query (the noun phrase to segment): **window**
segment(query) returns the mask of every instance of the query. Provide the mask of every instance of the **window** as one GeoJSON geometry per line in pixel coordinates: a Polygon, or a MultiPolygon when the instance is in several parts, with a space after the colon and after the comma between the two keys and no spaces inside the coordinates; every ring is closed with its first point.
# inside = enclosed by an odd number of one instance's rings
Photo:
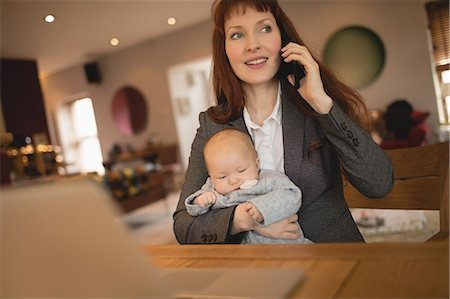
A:
{"type": "Polygon", "coordinates": [[[84,98],[61,106],[59,113],[59,124],[61,140],[66,166],[66,170],[69,174],[81,172],[82,173],[96,172],[100,175],[104,175],[104,168],[102,162],[103,161],[99,139],[98,139],[96,122],[92,102],[90,98],[84,98]]]}
{"type": "Polygon", "coordinates": [[[438,102],[439,118],[442,125],[450,125],[450,83],[444,79],[449,69],[450,63],[449,38],[449,2],[447,1],[437,0],[439,1],[433,1],[427,2],[425,6],[426,8],[428,19],[428,24],[431,36],[433,53],[437,76],[439,81],[439,85],[441,94],[438,97],[438,102]]]}

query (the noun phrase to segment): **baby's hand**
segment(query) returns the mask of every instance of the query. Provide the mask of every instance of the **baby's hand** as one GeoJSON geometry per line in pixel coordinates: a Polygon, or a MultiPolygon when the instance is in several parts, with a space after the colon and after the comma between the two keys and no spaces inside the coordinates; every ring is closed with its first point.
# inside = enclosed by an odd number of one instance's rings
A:
{"type": "Polygon", "coordinates": [[[250,214],[254,221],[261,224],[264,222],[264,218],[260,211],[258,209],[253,203],[249,203],[251,207],[248,209],[248,213],[250,214]]]}
{"type": "Polygon", "coordinates": [[[212,192],[204,192],[204,193],[195,198],[193,202],[194,205],[199,205],[199,206],[204,208],[208,207],[212,205],[216,202],[216,195],[212,192]]]}

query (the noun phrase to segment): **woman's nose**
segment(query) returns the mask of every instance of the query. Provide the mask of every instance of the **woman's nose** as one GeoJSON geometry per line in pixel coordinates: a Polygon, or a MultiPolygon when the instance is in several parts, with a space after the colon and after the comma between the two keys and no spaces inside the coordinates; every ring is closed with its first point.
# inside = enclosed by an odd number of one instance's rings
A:
{"type": "Polygon", "coordinates": [[[248,35],[247,38],[247,43],[246,48],[247,52],[254,52],[259,49],[260,49],[260,45],[257,37],[253,35],[248,35]]]}

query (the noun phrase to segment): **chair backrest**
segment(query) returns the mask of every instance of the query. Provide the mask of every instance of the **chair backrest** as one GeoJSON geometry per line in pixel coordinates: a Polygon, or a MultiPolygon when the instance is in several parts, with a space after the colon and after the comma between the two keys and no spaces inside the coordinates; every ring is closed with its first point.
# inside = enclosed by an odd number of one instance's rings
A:
{"type": "Polygon", "coordinates": [[[434,239],[444,239],[448,238],[449,228],[449,142],[423,146],[388,150],[385,151],[391,160],[394,168],[394,186],[390,193],[385,197],[381,199],[370,199],[364,196],[351,185],[348,181],[344,181],[344,194],[349,207],[354,208],[392,209],[417,210],[439,210],[440,218],[440,232],[431,238],[434,239]]]}

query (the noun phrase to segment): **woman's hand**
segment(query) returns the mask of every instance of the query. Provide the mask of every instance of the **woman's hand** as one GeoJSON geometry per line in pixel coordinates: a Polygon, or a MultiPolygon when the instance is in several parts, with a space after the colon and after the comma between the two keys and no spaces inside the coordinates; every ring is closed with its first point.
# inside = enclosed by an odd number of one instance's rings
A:
{"type": "MultiPolygon", "coordinates": [[[[282,53],[281,55],[284,59],[284,62],[288,63],[292,61],[296,61],[303,66],[306,75],[300,81],[300,87],[298,90],[300,94],[318,114],[326,114],[331,110],[333,103],[332,99],[325,93],[321,79],[319,66],[310,53],[307,48],[295,43],[291,42],[281,49],[282,53]]],[[[294,84],[293,75],[289,75],[288,79],[293,86],[294,84]]]]}
{"type": "Polygon", "coordinates": [[[296,239],[300,237],[300,233],[297,213],[285,219],[283,219],[275,223],[269,225],[263,226],[253,220],[253,219],[249,212],[252,207],[251,203],[246,202],[238,205],[235,210],[233,221],[233,225],[231,231],[231,236],[245,231],[254,231],[259,234],[266,237],[274,239],[296,239]]]}
{"type": "Polygon", "coordinates": [[[253,203],[249,203],[251,204],[251,208],[248,211],[248,212],[251,216],[254,221],[260,224],[262,224],[264,222],[264,218],[262,214],[258,209],[253,203]]]}
{"type": "Polygon", "coordinates": [[[249,231],[253,230],[255,228],[256,224],[251,215],[250,214],[250,210],[251,210],[253,206],[250,202],[246,202],[238,205],[235,210],[234,214],[232,227],[231,231],[231,235],[234,235],[240,233],[240,232],[249,231]]]}
{"type": "Polygon", "coordinates": [[[296,213],[294,215],[271,224],[266,226],[258,225],[255,226],[254,231],[259,234],[266,237],[274,239],[284,239],[291,240],[299,238],[300,234],[299,225],[297,221],[298,217],[296,213]]]}

